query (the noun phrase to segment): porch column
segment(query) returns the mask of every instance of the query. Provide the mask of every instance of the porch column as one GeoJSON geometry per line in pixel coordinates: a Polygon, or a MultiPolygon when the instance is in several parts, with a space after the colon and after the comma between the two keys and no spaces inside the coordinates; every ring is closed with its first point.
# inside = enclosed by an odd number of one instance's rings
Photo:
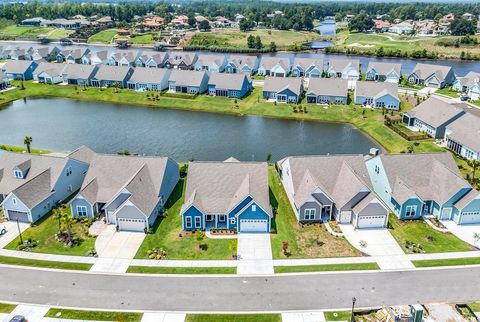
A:
{"type": "Polygon", "coordinates": [[[332,220],[332,214],[333,204],[331,204],[330,207],[330,220],[332,220]]]}
{"type": "Polygon", "coordinates": [[[218,216],[220,215],[215,215],[215,228],[219,227],[218,226],[218,216]]]}

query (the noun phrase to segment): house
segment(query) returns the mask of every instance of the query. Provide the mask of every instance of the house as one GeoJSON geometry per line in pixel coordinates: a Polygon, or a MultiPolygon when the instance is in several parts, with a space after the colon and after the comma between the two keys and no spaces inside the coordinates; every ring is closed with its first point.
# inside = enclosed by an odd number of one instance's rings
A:
{"type": "Polygon", "coordinates": [[[6,74],[7,77],[12,80],[31,80],[33,77],[33,72],[38,65],[35,61],[13,60],[7,60],[1,68],[2,72],[6,74]]]}
{"type": "Polygon", "coordinates": [[[277,102],[290,103],[299,103],[302,97],[303,93],[303,83],[302,79],[298,78],[288,78],[270,77],[266,77],[264,83],[262,94],[263,98],[267,100],[272,100],[277,102]]]}
{"type": "Polygon", "coordinates": [[[381,32],[388,32],[391,26],[391,24],[387,21],[380,20],[376,19],[373,19],[374,25],[373,29],[378,33],[381,32]]]}
{"type": "Polygon", "coordinates": [[[348,100],[348,81],[343,79],[331,78],[313,78],[309,80],[309,84],[306,96],[307,100],[307,103],[320,104],[347,104],[348,100]]]}
{"type": "Polygon", "coordinates": [[[179,179],[179,171],[178,164],[169,158],[165,157],[147,157],[98,154],[85,147],[83,147],[72,153],[72,157],[89,163],[89,167],[79,192],[70,203],[73,217],[86,217],[91,218],[98,214],[105,216],[106,223],[114,225],[121,231],[129,231],[144,232],[155,223],[156,218],[162,213],[164,205],[174,189],[179,179]]]}
{"type": "Polygon", "coordinates": [[[172,70],[162,68],[160,69],[156,69],[144,67],[136,67],[132,75],[127,83],[128,88],[138,91],[143,91],[147,90],[160,91],[167,89],[169,85],[168,81],[172,70]]]}
{"type": "Polygon", "coordinates": [[[252,89],[252,81],[249,75],[243,74],[216,73],[215,73],[210,75],[208,83],[208,94],[212,96],[219,96],[231,98],[242,98],[249,93],[252,89]]]}
{"type": "Polygon", "coordinates": [[[90,65],[107,64],[108,62],[109,57],[111,56],[111,52],[110,52],[106,50],[103,50],[99,51],[91,52],[82,57],[82,64],[90,65]]]}
{"type": "Polygon", "coordinates": [[[147,51],[145,52],[144,52],[136,59],[135,64],[138,67],[161,68],[164,66],[166,61],[169,55],[165,52],[161,52],[147,51]]]}
{"type": "Polygon", "coordinates": [[[457,154],[469,160],[480,160],[480,116],[478,112],[475,114],[473,110],[464,114],[446,126],[445,135],[446,144],[448,148],[457,154]]]}
{"type": "Polygon", "coordinates": [[[197,60],[194,65],[194,69],[197,70],[204,70],[209,71],[213,73],[220,73],[224,71],[226,66],[227,62],[225,55],[204,54],[200,54],[197,60]]]}
{"type": "Polygon", "coordinates": [[[0,201],[5,216],[8,220],[24,222],[34,222],[46,215],[52,208],[57,206],[80,188],[89,164],[74,159],[69,156],[62,157],[45,155],[37,155],[22,153],[14,153],[4,151],[0,156],[0,201]]]}
{"type": "Polygon", "coordinates": [[[341,224],[351,224],[356,228],[379,228],[386,227],[388,220],[388,211],[376,195],[373,189],[363,155],[325,155],[323,156],[302,156],[288,157],[277,162],[277,167],[284,187],[291,206],[299,222],[304,222],[308,223],[335,220],[341,224]]]}
{"type": "Polygon", "coordinates": [[[10,80],[8,76],[5,73],[1,72],[0,73],[0,90],[4,90],[10,87],[10,80]]]}
{"type": "Polygon", "coordinates": [[[480,223],[480,193],[474,189],[470,185],[462,176],[452,156],[449,152],[441,153],[425,153],[381,155],[373,157],[365,162],[376,193],[394,214],[400,219],[419,219],[425,216],[433,215],[441,220],[452,220],[458,224],[480,223]]]}
{"type": "Polygon", "coordinates": [[[424,132],[434,138],[443,139],[445,135],[446,126],[465,114],[465,109],[466,105],[462,103],[452,103],[439,97],[431,97],[411,110],[403,113],[403,121],[408,126],[414,130],[424,132]]]}
{"type": "Polygon", "coordinates": [[[99,25],[100,26],[105,27],[109,27],[114,25],[114,23],[113,19],[109,16],[105,16],[96,20],[95,23],[99,25]]]}
{"type": "Polygon", "coordinates": [[[57,55],[62,51],[59,48],[55,46],[51,47],[45,46],[46,47],[42,47],[32,48],[32,49],[28,56],[28,60],[32,60],[39,61],[39,60],[52,61],[56,60],[57,55]]]}
{"type": "Polygon", "coordinates": [[[296,57],[293,62],[291,72],[292,76],[298,77],[315,78],[321,78],[323,71],[323,60],[319,59],[305,58],[300,58],[296,57]]]}
{"type": "Polygon", "coordinates": [[[165,67],[170,69],[174,69],[189,70],[193,69],[195,63],[198,58],[197,54],[193,52],[171,52],[166,62],[165,63],[165,67]]]}
{"type": "Polygon", "coordinates": [[[127,82],[130,78],[133,73],[133,68],[124,66],[120,66],[100,65],[95,74],[91,80],[91,86],[98,87],[108,87],[113,86],[118,84],[119,88],[124,88],[127,86],[127,82]]]}
{"type": "Polygon", "coordinates": [[[472,100],[480,100],[480,73],[475,72],[471,70],[468,74],[463,77],[457,77],[452,87],[455,90],[459,92],[466,93],[468,97],[472,100]]]}
{"type": "Polygon", "coordinates": [[[183,70],[179,69],[177,70],[173,70],[169,79],[169,92],[185,93],[192,94],[202,94],[207,90],[208,86],[209,74],[205,71],[199,71],[183,70]]]}
{"type": "Polygon", "coordinates": [[[95,65],[71,64],[67,64],[64,69],[62,73],[63,81],[68,84],[84,86],[89,86],[93,77],[96,73],[99,67],[95,65]]]}
{"type": "Polygon", "coordinates": [[[36,68],[33,73],[33,79],[38,82],[48,84],[57,84],[63,82],[63,71],[66,65],[62,64],[45,62],[40,62],[36,68]]]}
{"type": "Polygon", "coordinates": [[[257,56],[242,55],[230,55],[227,60],[227,64],[225,68],[225,73],[246,73],[252,75],[257,72],[258,67],[259,63],[259,60],[257,56]]]}
{"type": "Polygon", "coordinates": [[[398,97],[398,84],[394,83],[383,82],[361,81],[357,81],[355,90],[354,95],[354,102],[359,105],[372,107],[373,108],[396,110],[400,109],[400,100],[398,97]]]}
{"type": "Polygon", "coordinates": [[[283,77],[287,77],[291,70],[291,66],[289,58],[263,56],[260,63],[258,70],[258,74],[264,76],[283,77]]]}
{"type": "Polygon", "coordinates": [[[366,79],[374,81],[384,81],[394,83],[399,83],[401,76],[401,64],[394,63],[376,62],[369,62],[366,72],[366,79]]]}
{"type": "Polygon", "coordinates": [[[240,162],[232,157],[222,162],[190,162],[185,193],[185,200],[181,208],[182,224],[183,229],[189,231],[196,230],[227,229],[244,233],[270,233],[271,220],[273,216],[272,209],[269,202],[268,173],[267,162],[240,162]]]}
{"type": "Polygon", "coordinates": [[[410,34],[412,33],[414,29],[411,23],[406,22],[402,22],[402,23],[395,24],[389,27],[389,32],[399,34],[399,35],[406,34],[410,34]]]}
{"type": "Polygon", "coordinates": [[[108,59],[108,60],[107,64],[113,66],[130,66],[134,67],[136,61],[139,56],[139,52],[135,50],[130,50],[132,51],[119,51],[112,54],[108,59]]]}
{"type": "Polygon", "coordinates": [[[330,59],[328,64],[327,75],[332,78],[334,77],[341,78],[349,80],[358,80],[360,76],[360,60],[334,59],[330,59]]]}
{"type": "MultiPolygon", "coordinates": [[[[14,48],[9,50],[8,50],[6,54],[7,57],[5,58],[12,60],[25,60],[29,54],[28,55],[28,51],[32,48],[28,49],[20,48],[14,48]]],[[[31,60],[33,59],[29,59],[27,60],[31,60]]]]}
{"type": "Polygon", "coordinates": [[[59,63],[65,62],[68,64],[82,64],[84,56],[85,56],[90,53],[90,49],[88,48],[74,48],[76,49],[72,49],[64,50],[58,53],[56,57],[56,61],[59,63]]]}
{"type": "Polygon", "coordinates": [[[25,19],[20,22],[21,25],[28,26],[40,26],[40,24],[44,21],[46,20],[41,17],[35,17],[33,18],[25,19]]]}
{"type": "Polygon", "coordinates": [[[415,67],[412,72],[408,76],[408,82],[412,84],[419,85],[423,85],[428,87],[441,88],[447,86],[452,85],[455,80],[455,76],[452,66],[446,66],[430,64],[417,63],[415,67]]]}

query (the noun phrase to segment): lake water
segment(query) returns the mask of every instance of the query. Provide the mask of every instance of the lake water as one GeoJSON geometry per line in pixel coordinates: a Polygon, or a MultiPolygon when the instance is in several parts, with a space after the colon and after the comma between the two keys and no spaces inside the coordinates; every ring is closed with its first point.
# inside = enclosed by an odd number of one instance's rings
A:
{"type": "Polygon", "coordinates": [[[126,149],[133,153],[169,156],[178,161],[186,161],[192,158],[199,160],[223,160],[231,156],[243,161],[254,160],[265,161],[268,153],[272,153],[272,161],[291,155],[358,153],[367,154],[370,148],[379,147],[365,135],[350,125],[273,119],[254,116],[234,116],[199,112],[181,111],[115,104],[79,101],[66,99],[41,99],[17,100],[0,110],[0,118],[2,122],[0,129],[0,144],[23,145],[23,138],[27,135],[34,137],[32,146],[59,151],[70,151],[84,144],[98,152],[113,153],[126,149]]]}
{"type": "Polygon", "coordinates": [[[335,20],[329,20],[331,19],[327,20],[324,20],[317,28],[320,32],[321,35],[328,36],[332,36],[336,34],[336,24],[335,20]]]}

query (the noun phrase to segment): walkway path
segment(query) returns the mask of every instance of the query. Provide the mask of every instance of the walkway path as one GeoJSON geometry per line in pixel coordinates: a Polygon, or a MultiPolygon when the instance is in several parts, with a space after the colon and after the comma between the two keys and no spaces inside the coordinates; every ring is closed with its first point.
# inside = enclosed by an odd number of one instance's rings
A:
{"type": "Polygon", "coordinates": [[[18,227],[19,226],[20,227],[20,231],[22,232],[29,228],[31,226],[27,223],[19,223],[17,227],[17,222],[11,221],[5,221],[7,222],[0,223],[0,229],[4,227],[7,231],[6,234],[0,236],[0,248],[4,248],[6,246],[12,241],[19,235],[18,227]]]}
{"type": "Polygon", "coordinates": [[[48,312],[49,308],[48,306],[38,305],[18,305],[8,316],[6,321],[9,321],[9,319],[16,315],[20,315],[25,317],[28,321],[42,321],[44,316],[48,312]]]}
{"type": "Polygon", "coordinates": [[[453,221],[441,221],[442,224],[452,233],[457,237],[475,247],[480,247],[480,224],[458,225],[453,221]],[[474,236],[478,236],[479,238],[477,241],[474,236]]]}
{"type": "Polygon", "coordinates": [[[242,275],[251,275],[274,274],[271,245],[269,234],[247,234],[243,233],[238,235],[238,239],[237,254],[240,258],[237,266],[237,274],[242,275]]]}
{"type": "Polygon", "coordinates": [[[282,320],[282,322],[325,322],[326,320],[324,315],[323,312],[319,311],[317,312],[293,313],[283,313],[281,314],[282,320]]]}
{"type": "Polygon", "coordinates": [[[141,322],[184,322],[186,318],[186,314],[182,313],[144,313],[141,322]]]}

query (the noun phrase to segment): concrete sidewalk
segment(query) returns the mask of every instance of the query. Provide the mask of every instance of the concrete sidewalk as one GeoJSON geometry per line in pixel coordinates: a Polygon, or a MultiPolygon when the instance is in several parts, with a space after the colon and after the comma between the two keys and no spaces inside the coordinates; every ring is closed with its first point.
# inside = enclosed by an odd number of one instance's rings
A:
{"type": "Polygon", "coordinates": [[[283,322],[325,322],[326,320],[323,312],[319,311],[320,312],[314,312],[292,313],[288,312],[284,313],[281,313],[282,321],[283,322]]]}

